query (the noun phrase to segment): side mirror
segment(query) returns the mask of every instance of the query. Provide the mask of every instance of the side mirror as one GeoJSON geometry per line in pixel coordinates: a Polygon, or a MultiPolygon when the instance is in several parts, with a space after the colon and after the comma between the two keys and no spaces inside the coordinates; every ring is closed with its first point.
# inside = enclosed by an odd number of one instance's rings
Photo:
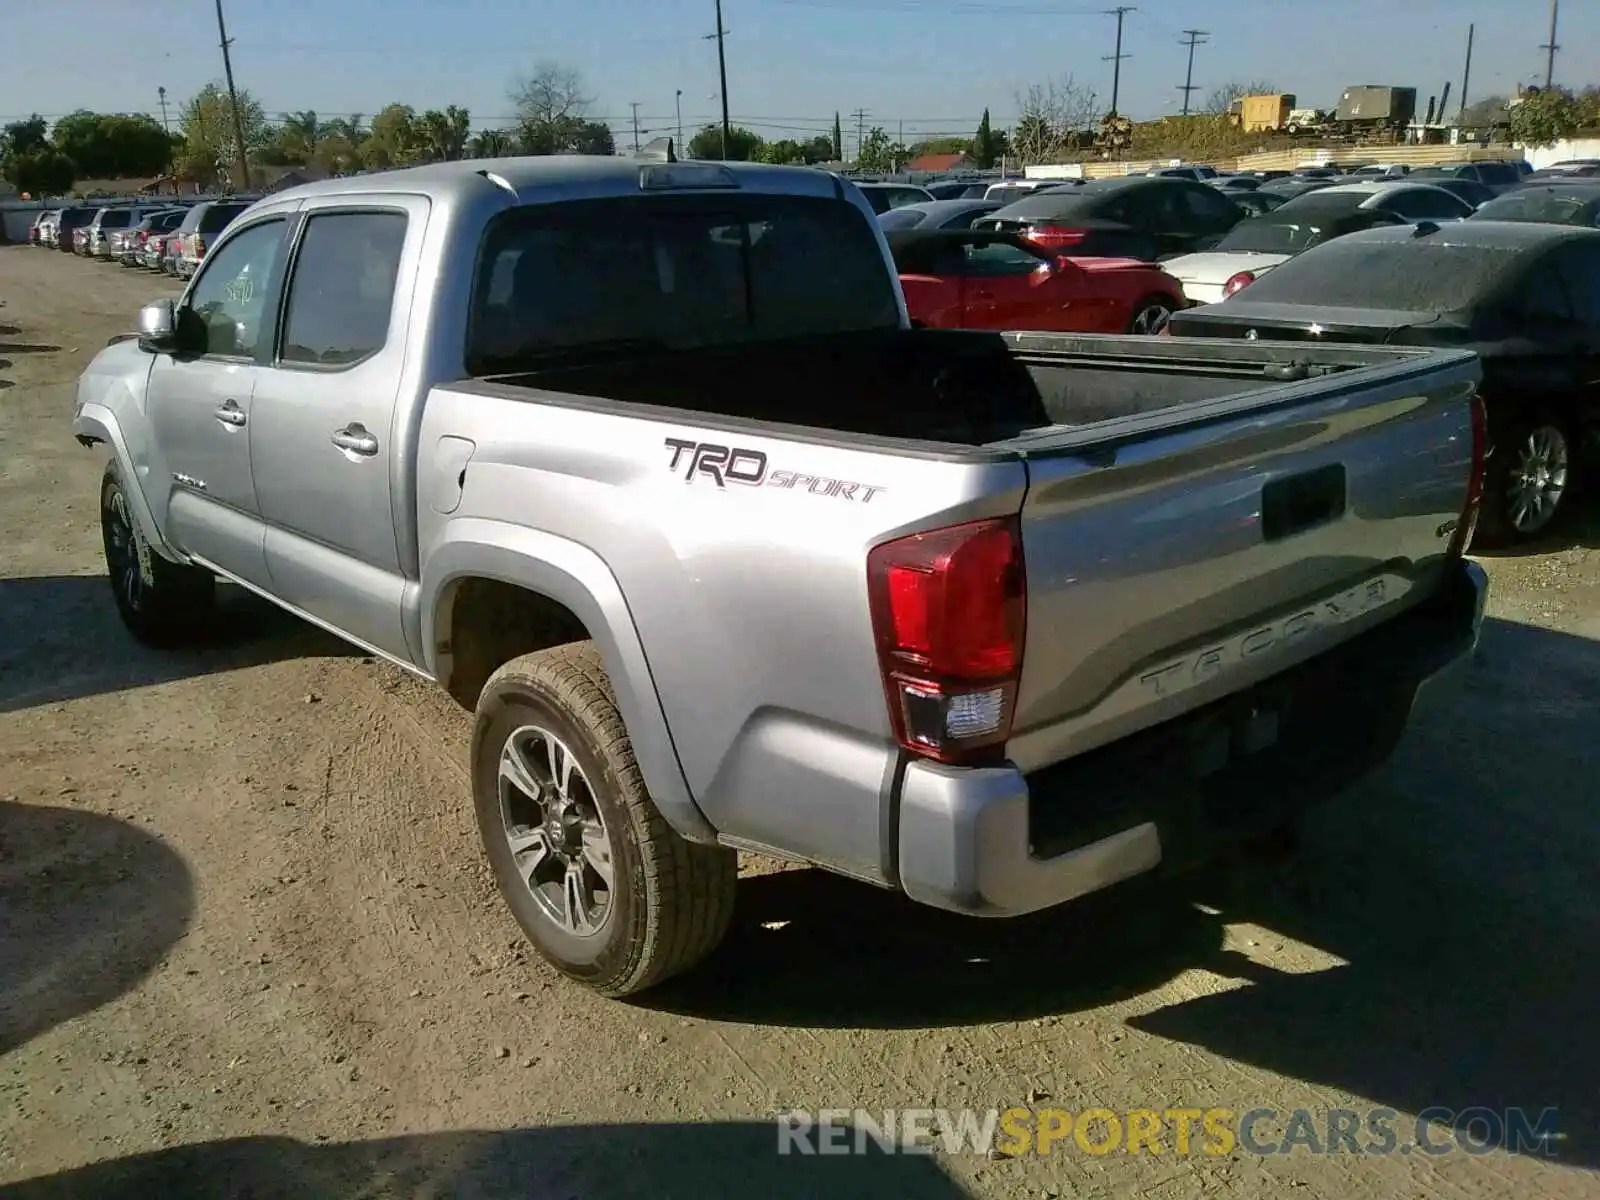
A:
{"type": "Polygon", "coordinates": [[[171,299],[165,298],[144,305],[139,312],[139,332],[138,336],[140,348],[150,353],[163,353],[175,351],[178,347],[177,317],[174,303],[171,299]]]}

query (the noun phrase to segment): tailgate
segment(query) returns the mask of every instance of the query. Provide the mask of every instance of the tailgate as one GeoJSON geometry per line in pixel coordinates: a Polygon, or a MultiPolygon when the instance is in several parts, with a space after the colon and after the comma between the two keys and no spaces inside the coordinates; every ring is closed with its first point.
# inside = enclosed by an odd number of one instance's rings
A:
{"type": "Polygon", "coordinates": [[[1195,422],[1192,408],[1167,411],[1164,429],[1149,415],[1122,425],[1052,432],[1054,450],[1028,438],[1029,489],[1020,518],[1027,579],[1026,645],[1009,757],[1028,772],[1180,714],[1289,668],[1403,611],[1435,590],[1466,495],[1473,451],[1469,401],[1481,374],[1475,356],[1448,350],[1203,405],[1211,415],[1195,422]]]}

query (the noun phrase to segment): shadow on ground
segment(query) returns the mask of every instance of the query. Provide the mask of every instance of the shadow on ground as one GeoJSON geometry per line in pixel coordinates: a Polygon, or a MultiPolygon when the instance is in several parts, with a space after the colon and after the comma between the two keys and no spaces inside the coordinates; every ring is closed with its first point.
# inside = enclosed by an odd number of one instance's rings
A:
{"type": "Polygon", "coordinates": [[[62,348],[58,345],[41,343],[7,342],[0,342],[0,352],[13,353],[44,353],[57,352],[62,348]]]}
{"type": "MultiPolygon", "coordinates": [[[[1085,1009],[1150,989],[1196,966],[1246,982],[1231,990],[1170,1006],[1129,1022],[1138,1029],[1413,1114],[1429,1107],[1559,1110],[1561,1161],[1600,1167],[1600,1034],[1594,1022],[1600,979],[1600,643],[1491,619],[1475,662],[1425,694],[1398,754],[1380,773],[1309,818],[1300,855],[1277,866],[1246,858],[1161,884],[1140,881],[1022,921],[990,922],[948,917],[863,886],[804,870],[742,882],[740,922],[723,951],[705,969],[648,995],[649,1005],[712,1018],[793,1025],[895,1027],[980,1023],[1085,1009]],[[1308,974],[1281,973],[1221,947],[1227,922],[1251,922],[1329,953],[1350,965],[1308,974]]],[[[1240,1096],[1240,1109],[1274,1100],[1240,1096]]]]}
{"type": "Polygon", "coordinates": [[[315,1197],[443,1196],[458,1200],[486,1197],[564,1198],[644,1196],[690,1200],[801,1197],[961,1200],[969,1195],[925,1156],[877,1154],[827,1156],[779,1156],[774,1122],[592,1126],[440,1133],[363,1142],[313,1146],[286,1138],[248,1138],[198,1144],[115,1160],[1,1188],[0,1200],[115,1200],[123,1198],[293,1200],[315,1197]]]}
{"type": "Polygon", "coordinates": [[[195,906],[191,874],[179,855],[156,838],[121,820],[93,813],[0,801],[0,1056],[58,1024],[88,1012],[126,992],[158,964],[187,929],[195,906]]]}
{"type": "Polygon", "coordinates": [[[156,651],[137,644],[120,623],[105,576],[51,576],[0,579],[0,629],[7,633],[0,645],[0,713],[297,657],[353,655],[360,651],[233,585],[218,584],[219,608],[209,630],[198,630],[192,645],[180,649],[156,651]]]}

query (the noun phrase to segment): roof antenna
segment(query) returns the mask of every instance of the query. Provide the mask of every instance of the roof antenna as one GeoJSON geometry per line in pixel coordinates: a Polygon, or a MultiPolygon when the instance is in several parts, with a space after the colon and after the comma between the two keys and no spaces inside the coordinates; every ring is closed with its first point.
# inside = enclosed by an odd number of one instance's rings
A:
{"type": "Polygon", "coordinates": [[[1413,226],[1412,238],[1418,238],[1439,232],[1440,226],[1436,223],[1430,220],[1420,220],[1413,226]]]}

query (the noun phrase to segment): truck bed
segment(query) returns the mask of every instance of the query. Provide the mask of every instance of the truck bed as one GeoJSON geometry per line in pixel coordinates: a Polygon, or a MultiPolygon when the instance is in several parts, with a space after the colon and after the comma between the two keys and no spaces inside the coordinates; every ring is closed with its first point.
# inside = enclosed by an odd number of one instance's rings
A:
{"type": "Polygon", "coordinates": [[[1314,376],[1322,379],[1359,369],[1404,360],[1409,352],[1372,347],[1316,347],[1237,341],[1225,345],[1154,338],[977,332],[917,329],[669,354],[624,356],[605,363],[562,366],[495,378],[493,383],[760,422],[773,422],[847,434],[981,446],[1010,441],[1045,430],[1071,430],[1160,413],[1178,423],[1216,415],[1214,402],[1186,414],[1173,411],[1205,402],[1240,401],[1314,376]]]}
{"type": "Polygon", "coordinates": [[[545,529],[608,565],[640,636],[690,792],[708,820],[734,845],[771,848],[884,884],[895,882],[896,757],[868,600],[868,553],[891,538],[983,519],[1014,520],[1025,564],[1026,634],[1005,756],[1013,770],[1030,774],[1241,693],[1406,613],[1439,591],[1468,487],[1474,448],[1469,401],[1481,373],[1471,353],[1349,345],[920,330],[565,366],[435,388],[425,409],[422,446],[476,446],[466,467],[450,454],[424,467],[441,497],[418,506],[423,555],[455,525],[545,529]]]}

